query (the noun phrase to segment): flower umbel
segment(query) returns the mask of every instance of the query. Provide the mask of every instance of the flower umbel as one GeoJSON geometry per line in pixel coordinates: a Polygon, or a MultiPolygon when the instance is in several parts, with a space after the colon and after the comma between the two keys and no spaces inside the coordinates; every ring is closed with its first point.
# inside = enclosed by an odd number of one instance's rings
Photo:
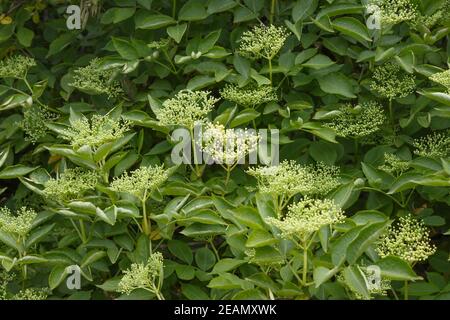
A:
{"type": "Polygon", "coordinates": [[[330,199],[311,199],[306,196],[303,200],[288,207],[288,211],[286,215],[282,220],[271,218],[267,219],[268,223],[269,223],[280,229],[283,237],[288,238],[296,238],[303,239],[322,228],[324,226],[334,224],[339,222],[345,218],[342,210],[330,199]]]}
{"type": "Polygon", "coordinates": [[[71,144],[75,149],[85,145],[89,146],[95,149],[109,142],[112,142],[123,137],[125,132],[129,130],[129,124],[120,120],[113,119],[106,115],[99,115],[95,114],[91,119],[84,117],[73,122],[71,126],[62,133],[63,138],[70,141],[71,144]]]}
{"type": "Polygon", "coordinates": [[[410,75],[402,71],[399,65],[392,63],[388,63],[378,67],[374,71],[370,88],[376,92],[383,97],[391,100],[405,97],[412,93],[416,87],[414,75],[410,75]]]}
{"type": "Polygon", "coordinates": [[[414,154],[424,157],[435,158],[445,158],[450,156],[450,131],[445,132],[435,132],[423,137],[414,140],[413,145],[416,149],[414,152],[414,154]]]}
{"type": "Polygon", "coordinates": [[[125,173],[120,177],[116,178],[111,184],[111,188],[113,191],[127,193],[135,196],[142,201],[146,200],[152,191],[156,190],[160,186],[167,180],[168,176],[168,172],[164,170],[163,166],[151,166],[147,167],[142,167],[133,171],[129,174],[125,173]]]}
{"type": "Polygon", "coordinates": [[[244,160],[246,156],[257,148],[259,137],[257,133],[251,130],[245,129],[226,129],[223,125],[219,124],[208,123],[204,132],[200,146],[201,149],[213,159],[216,163],[231,166],[237,163],[241,160],[244,160]]]}
{"type": "Polygon", "coordinates": [[[379,14],[381,19],[381,23],[385,25],[394,25],[405,21],[407,22],[415,20],[419,13],[418,6],[416,2],[412,0],[372,0],[369,5],[376,5],[379,9],[379,14]]]}
{"type": "Polygon", "coordinates": [[[295,195],[300,194],[304,196],[324,196],[339,185],[339,169],[334,166],[328,166],[320,163],[317,165],[301,165],[293,161],[284,161],[277,166],[262,166],[248,169],[247,173],[255,177],[258,183],[258,188],[261,193],[270,194],[280,196],[279,203],[280,209],[284,208],[291,198],[295,195]]]}
{"type": "Polygon", "coordinates": [[[403,160],[394,154],[389,153],[385,153],[384,155],[384,159],[385,163],[377,168],[388,173],[395,175],[400,175],[404,172],[408,170],[410,167],[410,162],[405,160],[403,160]]]}
{"type": "Polygon", "coordinates": [[[21,290],[10,299],[11,300],[46,300],[48,296],[48,289],[44,288],[40,289],[34,288],[26,288],[28,289],[21,290]]]}
{"type": "Polygon", "coordinates": [[[160,109],[155,112],[157,118],[163,126],[177,125],[192,129],[196,123],[205,121],[206,117],[213,108],[218,99],[211,97],[209,92],[205,91],[197,91],[183,90],[178,92],[175,97],[165,101],[160,109]]]}
{"type": "Polygon", "coordinates": [[[110,98],[118,97],[123,91],[118,80],[114,80],[115,70],[111,69],[104,70],[101,66],[99,58],[94,58],[87,66],[76,69],[73,73],[73,81],[70,85],[84,92],[92,94],[106,94],[110,98]]]}
{"type": "Polygon", "coordinates": [[[22,237],[26,236],[32,228],[33,222],[38,214],[34,210],[24,207],[20,208],[15,215],[6,207],[2,207],[0,210],[0,230],[8,233],[15,234],[22,237]]]}
{"type": "Polygon", "coordinates": [[[273,88],[267,85],[259,86],[250,85],[242,88],[236,85],[226,85],[220,92],[221,96],[225,99],[247,108],[257,106],[269,102],[278,100],[277,96],[273,88]]]}
{"type": "Polygon", "coordinates": [[[277,27],[273,25],[268,26],[260,25],[261,26],[256,26],[250,31],[243,32],[240,42],[239,52],[241,55],[254,60],[262,58],[270,60],[274,58],[283,46],[289,34],[284,27],[277,27]]]}
{"type": "Polygon", "coordinates": [[[9,57],[1,61],[0,62],[0,78],[16,78],[21,79],[25,78],[28,71],[31,67],[36,66],[36,63],[34,59],[29,57],[18,55],[14,55],[16,56],[9,57]]]}
{"type": "Polygon", "coordinates": [[[450,93],[450,69],[445,71],[437,73],[436,73],[429,77],[429,79],[445,87],[447,92],[450,93]]]}
{"type": "Polygon", "coordinates": [[[431,241],[428,231],[423,222],[410,215],[403,217],[401,217],[397,225],[390,226],[387,232],[380,240],[376,249],[381,258],[391,255],[399,257],[404,260],[412,264],[420,261],[424,261],[436,251],[436,247],[430,243],[431,241]]]}
{"type": "Polygon", "coordinates": [[[143,289],[156,294],[159,299],[163,299],[162,295],[160,294],[161,284],[163,277],[163,257],[161,253],[158,252],[151,255],[146,263],[133,263],[129,269],[124,271],[124,275],[120,281],[118,287],[118,291],[125,294],[129,294],[136,289],[143,289]]]}
{"type": "Polygon", "coordinates": [[[72,169],[67,169],[62,173],[58,179],[50,179],[45,184],[44,194],[47,198],[59,201],[67,201],[76,199],[82,196],[86,191],[94,189],[98,181],[98,178],[96,173],[92,171],[88,171],[80,168],[76,168],[72,169]]]}
{"type": "Polygon", "coordinates": [[[357,106],[354,108],[350,105],[345,105],[339,108],[340,113],[326,124],[327,127],[334,129],[339,136],[344,137],[359,138],[368,136],[380,130],[381,127],[386,120],[382,107],[377,102],[367,102],[357,106]]]}
{"type": "Polygon", "coordinates": [[[21,127],[22,127],[26,134],[26,139],[34,143],[46,135],[48,130],[46,126],[47,123],[57,118],[58,117],[54,114],[45,110],[40,107],[34,105],[24,110],[24,118],[21,123],[21,127]]]}

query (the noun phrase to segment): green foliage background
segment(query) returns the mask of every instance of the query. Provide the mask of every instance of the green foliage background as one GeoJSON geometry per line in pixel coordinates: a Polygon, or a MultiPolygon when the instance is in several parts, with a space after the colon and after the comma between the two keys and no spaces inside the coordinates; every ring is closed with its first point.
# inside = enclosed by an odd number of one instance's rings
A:
{"type": "MultiPolygon", "coordinates": [[[[1,78],[0,91],[0,204],[14,212],[12,217],[3,208],[0,224],[0,258],[3,271],[0,280],[0,299],[70,299],[226,299],[450,299],[449,225],[450,211],[450,76],[448,72],[448,2],[443,0],[377,1],[383,13],[381,30],[368,30],[365,4],[355,0],[208,0],[160,0],[83,1],[83,30],[67,30],[66,1],[0,1],[0,37],[1,78]],[[229,174],[220,165],[194,167],[171,164],[170,156],[174,143],[169,136],[174,127],[161,124],[155,114],[182,89],[207,91],[218,100],[208,118],[232,128],[247,127],[280,129],[280,160],[293,160],[302,165],[318,163],[340,167],[338,185],[324,196],[343,209],[347,219],[312,232],[309,244],[284,236],[268,220],[286,215],[278,205],[279,191],[262,193],[253,177],[245,172],[249,165],[237,165],[229,174]],[[397,254],[380,257],[376,248],[390,226],[409,214],[420,221],[436,250],[426,261],[410,261],[400,254],[417,250],[420,245],[400,248],[397,254]],[[262,24],[283,27],[289,36],[271,59],[250,59],[239,51],[241,35],[262,24]],[[125,172],[162,163],[168,169],[169,178],[141,199],[112,190],[110,183],[125,172]],[[221,98],[221,92],[229,83],[241,88],[272,88],[278,99],[256,105],[244,105],[221,98]],[[88,138],[104,138],[103,144],[92,147],[71,143],[66,132],[83,118],[95,115],[105,124],[83,129],[88,138]],[[74,182],[57,185],[51,196],[44,190],[68,168],[77,168],[75,178],[102,176],[85,190],[74,182]],[[367,288],[367,266],[377,265],[387,289],[383,296],[367,288]],[[68,290],[66,266],[79,265],[82,277],[81,290],[68,290]],[[21,78],[7,76],[19,73],[25,62],[7,59],[18,55],[34,58],[36,62],[21,78]],[[120,280],[133,263],[126,283],[138,289],[120,294],[120,280]],[[102,137],[104,127],[119,130],[125,122],[127,131],[102,137]],[[7,227],[7,216],[15,226],[29,226],[25,233],[7,227]],[[157,251],[164,256],[163,273],[159,268],[157,251]],[[93,68],[76,73],[96,58],[93,68]],[[65,194],[72,187],[79,191],[65,194]]],[[[272,49],[282,37],[265,31],[262,43],[272,49]]],[[[304,199],[301,191],[290,198],[290,204],[304,199]]],[[[87,187],[89,180],[76,181],[87,187]]],[[[410,234],[420,233],[415,226],[410,234]]]]}

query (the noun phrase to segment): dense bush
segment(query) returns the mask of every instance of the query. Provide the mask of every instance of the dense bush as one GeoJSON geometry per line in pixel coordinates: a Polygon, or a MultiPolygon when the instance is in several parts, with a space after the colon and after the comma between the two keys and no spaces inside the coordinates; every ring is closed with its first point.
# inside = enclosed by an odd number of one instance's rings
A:
{"type": "Polygon", "coordinates": [[[68,1],[14,0],[0,3],[0,261],[0,299],[297,299],[450,299],[449,226],[450,210],[450,73],[448,66],[449,0],[376,0],[369,3],[352,0],[170,0],[81,0],[81,29],[68,29],[76,23],[76,10],[66,13],[68,1]],[[204,150],[215,163],[177,163],[173,156],[180,147],[175,133],[182,126],[191,138],[201,122],[206,140],[187,143],[187,151],[204,150]],[[272,165],[240,163],[264,138],[249,129],[269,129],[270,154],[258,150],[261,160],[273,161],[272,165]],[[236,140],[239,147],[223,150],[217,145],[236,140]],[[76,272],[81,272],[81,288],[77,290],[76,272]],[[279,166],[275,156],[279,147],[279,166]]]}

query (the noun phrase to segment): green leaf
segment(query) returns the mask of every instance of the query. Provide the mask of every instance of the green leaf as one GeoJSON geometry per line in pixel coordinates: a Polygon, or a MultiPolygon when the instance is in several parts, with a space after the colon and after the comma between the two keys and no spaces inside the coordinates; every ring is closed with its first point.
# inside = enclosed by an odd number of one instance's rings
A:
{"type": "Polygon", "coordinates": [[[50,43],[49,50],[47,54],[47,58],[52,56],[62,51],[63,50],[72,43],[75,38],[73,34],[69,32],[65,32],[58,37],[50,43]]]}
{"type": "Polygon", "coordinates": [[[338,157],[338,154],[334,144],[322,141],[315,141],[310,145],[309,149],[309,153],[313,159],[319,162],[322,162],[329,165],[333,165],[336,161],[338,157]]]}
{"type": "Polygon", "coordinates": [[[241,279],[235,275],[228,273],[222,273],[217,277],[211,280],[209,284],[208,285],[209,288],[216,289],[226,290],[239,289],[243,289],[245,286],[245,281],[241,279]]]}
{"type": "Polygon", "coordinates": [[[182,23],[175,26],[168,27],[167,30],[167,34],[179,44],[187,28],[187,24],[186,23],[182,23]]]}
{"type": "Polygon", "coordinates": [[[80,268],[85,268],[85,267],[90,265],[106,256],[106,252],[105,251],[91,250],[84,256],[81,262],[80,268]]]}
{"type": "Polygon", "coordinates": [[[68,275],[67,271],[66,270],[66,266],[62,266],[56,265],[51,271],[48,278],[48,283],[51,290],[55,289],[65,280],[68,275]]]}
{"type": "Polygon", "coordinates": [[[450,106],[450,95],[446,93],[438,92],[432,92],[423,90],[419,90],[418,93],[430,99],[438,102],[447,106],[450,106]]]}
{"type": "Polygon", "coordinates": [[[196,251],[195,256],[195,261],[197,265],[201,270],[206,271],[213,267],[216,261],[216,258],[213,252],[209,249],[205,247],[206,248],[201,248],[196,251]]]}
{"type": "Polygon", "coordinates": [[[347,266],[343,271],[343,273],[344,279],[346,283],[352,290],[356,292],[365,298],[368,299],[370,296],[365,280],[364,276],[361,271],[357,266],[347,266]]]}
{"type": "Polygon", "coordinates": [[[138,12],[135,16],[135,23],[137,29],[145,29],[150,30],[157,29],[176,23],[176,21],[171,17],[166,15],[158,14],[157,15],[153,14],[148,14],[148,12],[144,10],[138,12]]]}
{"type": "Polygon", "coordinates": [[[233,8],[237,5],[237,2],[233,0],[210,0],[208,4],[207,11],[209,15],[229,10],[233,8]]]}
{"type": "Polygon", "coordinates": [[[312,15],[318,6],[318,0],[300,0],[295,3],[295,4],[292,10],[292,17],[295,23],[299,21],[304,20],[312,15]]]}
{"type": "Polygon", "coordinates": [[[357,238],[359,234],[362,227],[357,227],[359,228],[353,228],[349,231],[343,235],[341,236],[333,243],[331,253],[332,261],[334,265],[338,266],[340,265],[346,260],[347,256],[347,249],[349,245],[353,240],[357,238]]]}
{"type": "Polygon", "coordinates": [[[0,242],[2,242],[8,246],[20,252],[22,249],[22,247],[11,234],[5,232],[1,230],[0,231],[0,242]]]}
{"type": "Polygon", "coordinates": [[[217,262],[214,267],[211,273],[215,274],[219,274],[227,272],[234,270],[246,262],[243,260],[228,258],[224,258],[217,262]]]}
{"type": "Polygon", "coordinates": [[[115,48],[122,58],[129,60],[134,60],[139,59],[139,54],[132,44],[129,42],[125,40],[112,37],[112,42],[115,48]]]}
{"type": "Polygon", "coordinates": [[[382,235],[387,227],[391,223],[388,221],[384,221],[386,222],[377,223],[369,225],[365,227],[360,231],[358,235],[349,245],[347,251],[347,260],[350,264],[354,264],[357,260],[369,247],[371,245],[382,235]]]}
{"type": "Polygon", "coordinates": [[[337,273],[339,269],[337,268],[331,269],[331,270],[325,267],[320,266],[316,268],[315,268],[313,272],[313,277],[316,289],[317,288],[330,279],[337,273]]]}
{"type": "Polygon", "coordinates": [[[352,17],[342,17],[334,20],[332,23],[333,28],[341,32],[346,35],[347,35],[364,44],[367,41],[371,42],[372,40],[370,37],[366,26],[358,20],[352,17]]]}
{"type": "Polygon", "coordinates": [[[192,90],[198,90],[206,87],[212,84],[216,83],[215,77],[206,75],[197,75],[189,81],[187,85],[186,84],[187,89],[192,90]]]}
{"type": "Polygon", "coordinates": [[[356,98],[355,92],[355,88],[354,88],[352,83],[349,78],[344,75],[340,73],[332,73],[320,77],[317,79],[322,90],[327,93],[339,95],[349,98],[356,98]]]}
{"type": "Polygon", "coordinates": [[[390,175],[383,171],[378,169],[376,169],[370,165],[363,162],[361,162],[362,169],[370,185],[371,186],[375,188],[388,189],[389,187],[393,182],[394,178],[390,175]]]}
{"type": "Polygon", "coordinates": [[[260,113],[255,110],[251,108],[248,108],[243,110],[231,121],[230,126],[232,128],[245,124],[246,124],[259,117],[260,113]]]}
{"type": "Polygon", "coordinates": [[[182,6],[178,14],[178,19],[182,21],[193,21],[204,20],[208,15],[208,14],[205,7],[204,6],[202,1],[192,0],[190,0],[182,6]]]}
{"type": "Polygon", "coordinates": [[[106,11],[102,16],[101,21],[102,24],[115,24],[125,20],[133,16],[135,12],[136,8],[132,7],[128,8],[118,7],[114,7],[116,8],[111,8],[106,11]]]}
{"type": "Polygon", "coordinates": [[[199,286],[191,284],[183,283],[182,282],[181,289],[181,290],[183,294],[187,299],[192,300],[208,300],[210,299],[209,295],[202,290],[199,286]]]}
{"type": "Polygon", "coordinates": [[[19,164],[17,165],[9,166],[0,171],[0,179],[14,179],[28,174],[33,171],[37,169],[39,167],[30,167],[19,164]]]}
{"type": "Polygon", "coordinates": [[[264,230],[266,229],[265,224],[261,218],[261,217],[258,211],[252,207],[240,207],[233,210],[233,213],[235,217],[238,221],[246,226],[247,226],[253,230],[257,229],[264,230]]]}
{"type": "Polygon", "coordinates": [[[345,15],[362,13],[364,9],[364,7],[360,5],[356,4],[346,3],[334,3],[330,5],[325,7],[324,9],[320,10],[316,18],[318,20],[325,16],[332,17],[340,15],[345,15]]]}
{"type": "Polygon", "coordinates": [[[266,231],[258,229],[251,231],[246,243],[246,246],[249,247],[254,248],[267,246],[278,242],[278,240],[274,238],[271,234],[266,231]]]}
{"type": "Polygon", "coordinates": [[[176,257],[181,260],[189,264],[191,264],[193,260],[193,256],[191,248],[186,244],[188,243],[178,240],[170,240],[168,243],[168,248],[171,253],[176,257]]]}
{"type": "Polygon", "coordinates": [[[17,31],[17,38],[20,44],[24,46],[25,47],[30,47],[32,43],[32,41],[34,37],[34,33],[33,31],[29,29],[24,27],[20,27],[17,31]]]}
{"type": "Polygon", "coordinates": [[[334,62],[327,56],[320,54],[318,54],[311,59],[307,61],[308,62],[301,64],[305,67],[311,68],[316,70],[332,66],[332,65],[336,63],[334,62]]]}
{"type": "Polygon", "coordinates": [[[406,281],[413,281],[422,279],[421,277],[417,276],[409,264],[398,257],[389,256],[379,260],[376,264],[381,270],[381,275],[391,280],[406,281]]]}
{"type": "Polygon", "coordinates": [[[117,217],[118,213],[117,207],[114,205],[113,205],[104,210],[99,209],[101,208],[96,208],[96,215],[103,221],[111,225],[114,225],[116,222],[117,217]]]}
{"type": "Polygon", "coordinates": [[[55,224],[50,224],[52,225],[47,225],[38,229],[32,231],[27,238],[25,243],[25,247],[26,249],[30,248],[33,244],[37,243],[47,236],[51,231],[54,228],[55,224]]]}

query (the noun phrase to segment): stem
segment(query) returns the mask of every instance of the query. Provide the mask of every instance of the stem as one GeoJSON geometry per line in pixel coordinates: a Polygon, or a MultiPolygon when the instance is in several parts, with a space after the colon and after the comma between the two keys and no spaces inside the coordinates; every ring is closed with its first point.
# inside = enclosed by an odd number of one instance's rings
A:
{"type": "Polygon", "coordinates": [[[79,220],[80,227],[82,240],[83,243],[86,243],[87,239],[86,232],[84,224],[82,220],[79,220]]]}
{"type": "Polygon", "coordinates": [[[408,282],[406,279],[405,283],[404,294],[404,300],[408,300],[409,290],[408,286],[408,282]]]}
{"type": "Polygon", "coordinates": [[[273,24],[273,20],[275,9],[276,0],[271,0],[271,6],[270,15],[270,19],[269,17],[270,24],[273,24]]]}
{"type": "Polygon", "coordinates": [[[81,233],[80,232],[80,231],[76,225],[76,224],[73,219],[70,219],[71,222],[79,237],[82,242],[84,242],[83,239],[83,237],[81,233]]]}
{"type": "Polygon", "coordinates": [[[193,128],[190,131],[192,148],[194,160],[195,172],[197,177],[199,178],[201,177],[201,173],[198,167],[198,160],[197,156],[195,140],[193,128]]]}
{"type": "Polygon", "coordinates": [[[177,75],[178,73],[178,71],[176,67],[173,63],[166,49],[162,49],[163,52],[167,61],[168,61],[172,68],[173,72],[173,73],[177,75]]]}
{"type": "Polygon", "coordinates": [[[272,59],[270,59],[272,58],[268,59],[269,67],[269,76],[270,82],[272,85],[272,59]]]}
{"type": "Polygon", "coordinates": [[[215,255],[218,262],[220,260],[220,256],[213,242],[213,239],[209,239],[211,240],[208,240],[215,255]]]}
{"type": "Polygon", "coordinates": [[[143,213],[142,229],[145,235],[150,235],[151,231],[149,223],[147,218],[146,205],[146,197],[147,191],[145,191],[143,199],[141,200],[143,213]]]}
{"type": "Polygon", "coordinates": [[[302,279],[303,283],[306,284],[307,280],[307,275],[308,265],[307,267],[308,261],[308,256],[307,254],[308,252],[306,247],[304,247],[303,258],[303,270],[302,279]]]}
{"type": "Polygon", "coordinates": [[[394,289],[391,289],[392,292],[396,300],[400,300],[399,299],[394,289]]]}
{"type": "Polygon", "coordinates": [[[172,2],[172,16],[175,20],[176,11],[176,8],[177,2],[178,1],[174,0],[172,2]]]}
{"type": "Polygon", "coordinates": [[[230,167],[227,167],[226,172],[227,172],[226,177],[225,183],[225,187],[227,187],[229,182],[231,171],[230,167]]]}
{"type": "Polygon", "coordinates": [[[394,122],[393,106],[392,99],[389,99],[389,108],[390,120],[393,127],[395,123],[394,122]]]}
{"type": "Polygon", "coordinates": [[[159,301],[160,300],[165,300],[164,296],[158,291],[155,292],[155,293],[159,301]]]}

